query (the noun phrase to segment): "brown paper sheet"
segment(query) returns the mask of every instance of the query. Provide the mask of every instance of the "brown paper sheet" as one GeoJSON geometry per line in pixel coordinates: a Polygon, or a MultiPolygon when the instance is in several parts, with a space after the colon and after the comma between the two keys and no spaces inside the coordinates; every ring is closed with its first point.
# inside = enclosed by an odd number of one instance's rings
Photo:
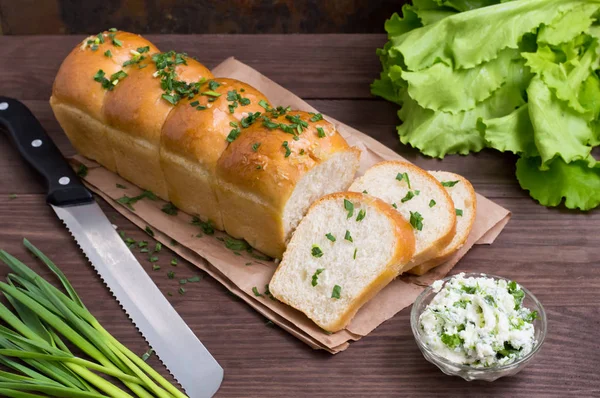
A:
{"type": "MultiPolygon", "coordinates": [[[[444,277],[475,243],[491,244],[511,217],[510,212],[478,194],[478,212],[473,230],[466,244],[449,261],[420,277],[412,276],[401,277],[392,282],[360,310],[346,329],[333,334],[327,334],[301,313],[265,295],[265,288],[276,268],[276,263],[264,260],[257,252],[235,252],[225,247],[224,240],[227,235],[218,231],[213,235],[203,234],[199,227],[190,224],[191,216],[180,211],[175,217],[161,212],[164,201],[140,200],[134,206],[133,211],[115,201],[124,195],[132,197],[140,194],[141,190],[96,163],[77,155],[73,162],[86,164],[89,170],[85,180],[89,187],[140,228],[152,227],[155,238],[210,275],[268,319],[313,348],[323,349],[335,353],[345,350],[351,341],[357,340],[369,333],[386,320],[413,303],[420,292],[434,280],[444,277]],[[263,296],[254,296],[252,287],[256,287],[263,296]],[[177,246],[168,245],[172,239],[178,242],[177,246]],[[127,189],[116,188],[116,183],[124,185],[127,189]]],[[[214,76],[235,78],[246,82],[264,93],[272,104],[286,106],[311,112],[318,111],[301,99],[251,68],[230,57],[213,70],[214,76]]],[[[370,137],[329,117],[324,117],[334,123],[350,144],[359,147],[362,151],[360,173],[379,161],[393,159],[402,159],[399,155],[370,137]]]]}

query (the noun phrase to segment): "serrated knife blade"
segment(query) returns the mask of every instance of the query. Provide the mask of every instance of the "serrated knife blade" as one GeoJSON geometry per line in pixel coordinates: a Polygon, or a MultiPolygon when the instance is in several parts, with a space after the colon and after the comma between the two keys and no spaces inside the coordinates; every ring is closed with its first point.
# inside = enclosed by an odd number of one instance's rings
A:
{"type": "Polygon", "coordinates": [[[41,125],[25,105],[16,100],[0,96],[0,125],[5,127],[20,153],[35,170],[45,178],[48,188],[47,201],[66,226],[99,275],[160,359],[191,398],[212,397],[221,385],[224,371],[163,295],[131,252],[88,191],[70,167],[41,125]]]}

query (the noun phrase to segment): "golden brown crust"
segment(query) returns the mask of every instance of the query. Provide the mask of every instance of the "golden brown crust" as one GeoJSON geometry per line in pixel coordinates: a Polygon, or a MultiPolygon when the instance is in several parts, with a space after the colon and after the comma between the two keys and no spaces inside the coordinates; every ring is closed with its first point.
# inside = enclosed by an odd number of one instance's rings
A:
{"type": "Polygon", "coordinates": [[[116,171],[116,163],[112,148],[108,141],[105,122],[102,109],[107,90],[94,77],[100,70],[105,74],[105,78],[110,79],[111,75],[122,70],[127,71],[133,67],[122,67],[123,63],[133,58],[131,51],[146,46],[150,49],[146,54],[159,51],[154,45],[140,36],[125,32],[103,32],[101,36],[105,43],[99,43],[95,51],[87,44],[87,40],[95,40],[97,36],[91,36],[75,47],[63,62],[54,81],[52,97],[50,103],[56,117],[76,150],[83,155],[99,162],[112,171],[116,171]],[[113,36],[115,40],[120,46],[113,44],[113,36]]]}
{"type": "MultiPolygon", "coordinates": [[[[213,90],[222,95],[212,102],[207,101],[212,97],[200,95],[190,100],[185,99],[170,113],[162,129],[160,157],[167,184],[169,198],[178,207],[184,211],[197,215],[204,221],[210,220],[219,230],[224,228],[216,196],[215,187],[216,180],[214,176],[217,161],[228,145],[227,137],[234,127],[230,124],[239,124],[241,119],[251,113],[265,111],[259,104],[260,100],[267,101],[264,95],[249,85],[233,79],[212,79],[220,85],[213,90]],[[236,101],[238,107],[233,107],[234,101],[227,100],[228,92],[234,91],[251,102],[245,105],[236,101]],[[198,111],[197,106],[208,107],[198,111]],[[203,198],[202,204],[197,198],[203,198]]],[[[200,89],[206,93],[210,88],[208,82],[200,89]]]]}
{"type": "MultiPolygon", "coordinates": [[[[340,192],[327,195],[312,204],[307,213],[308,217],[311,210],[324,201],[345,199],[356,202],[363,202],[373,207],[390,219],[394,228],[398,243],[394,254],[388,263],[385,271],[363,289],[362,293],[353,299],[344,313],[339,317],[337,321],[330,324],[322,324],[316,320],[312,319],[316,324],[325,330],[333,333],[344,329],[354,317],[359,309],[399,275],[406,267],[413,256],[415,248],[415,239],[412,226],[390,205],[376,197],[356,192],[340,192]]],[[[287,305],[291,305],[278,292],[271,290],[273,296],[287,305]]],[[[272,280],[276,279],[281,267],[282,262],[273,275],[272,280]]]]}
{"type": "MultiPolygon", "coordinates": [[[[249,113],[265,111],[258,103],[262,100],[267,101],[266,97],[252,86],[234,79],[218,78],[213,80],[221,85],[214,90],[221,95],[216,101],[208,102],[209,96],[200,95],[192,99],[185,99],[171,112],[162,129],[161,145],[162,149],[178,155],[191,161],[196,162],[210,169],[214,169],[216,163],[228,144],[227,137],[229,133],[233,128],[230,123],[237,123],[249,113]],[[229,107],[233,102],[227,100],[228,92],[234,90],[243,97],[251,101],[248,105],[239,105],[233,109],[234,113],[230,112],[229,107]],[[197,106],[210,107],[204,110],[199,110],[189,104],[198,102],[197,106]]],[[[201,92],[209,91],[208,83],[202,86],[201,92]]]]}
{"type": "Polygon", "coordinates": [[[298,117],[309,124],[298,136],[298,140],[294,140],[294,135],[285,132],[279,128],[269,129],[259,122],[254,124],[244,131],[227,149],[219,160],[217,167],[217,174],[220,180],[257,196],[269,202],[273,206],[282,209],[292,192],[296,183],[307,172],[339,151],[350,150],[350,147],[330,122],[323,120],[316,122],[311,122],[309,113],[301,111],[291,111],[271,121],[286,124],[293,123],[285,116],[298,117]],[[322,128],[325,136],[320,138],[318,128],[322,128]],[[286,157],[287,152],[285,145],[289,148],[290,154],[286,157]],[[252,148],[255,144],[259,144],[256,151],[252,148]]]}
{"type": "MultiPolygon", "coordinates": [[[[81,43],[75,47],[63,62],[58,72],[54,82],[52,95],[57,101],[70,104],[100,121],[104,121],[102,113],[102,107],[106,91],[99,82],[94,80],[94,75],[101,69],[108,77],[121,70],[128,70],[121,65],[132,57],[131,50],[146,46],[150,46],[150,53],[159,51],[154,45],[139,35],[120,31],[114,33],[116,39],[122,43],[121,47],[115,46],[109,36],[110,32],[103,32],[104,43],[98,45],[98,49],[94,51],[88,46],[83,49],[81,43]],[[109,50],[112,56],[108,58],[104,53],[109,50]]],[[[82,43],[86,42],[90,38],[86,38],[82,43]]]]}
{"type": "MultiPolygon", "coordinates": [[[[461,239],[448,245],[442,249],[438,256],[416,266],[407,271],[408,273],[419,276],[423,275],[432,269],[448,261],[465,243],[475,222],[475,216],[471,217],[465,234],[461,238],[461,239]]],[[[472,184],[465,178],[457,174],[452,173],[456,176],[454,178],[459,179],[467,188],[471,202],[473,203],[473,215],[476,214],[477,205],[476,194],[472,184]]]]}
{"type": "MultiPolygon", "coordinates": [[[[247,240],[253,247],[273,257],[280,258],[286,246],[286,233],[283,223],[284,208],[296,185],[308,171],[337,153],[343,151],[358,151],[354,148],[350,148],[332,124],[326,121],[310,122],[311,114],[299,111],[292,111],[285,115],[292,118],[299,117],[309,125],[298,135],[298,140],[294,140],[294,136],[278,128],[270,129],[260,121],[243,130],[240,136],[229,145],[217,163],[217,196],[225,228],[230,235],[247,240]],[[326,137],[320,137],[318,128],[322,128],[326,137]],[[291,153],[286,157],[287,151],[285,144],[291,153]]],[[[273,123],[283,123],[288,125],[292,122],[283,115],[272,120],[273,123]]]]}

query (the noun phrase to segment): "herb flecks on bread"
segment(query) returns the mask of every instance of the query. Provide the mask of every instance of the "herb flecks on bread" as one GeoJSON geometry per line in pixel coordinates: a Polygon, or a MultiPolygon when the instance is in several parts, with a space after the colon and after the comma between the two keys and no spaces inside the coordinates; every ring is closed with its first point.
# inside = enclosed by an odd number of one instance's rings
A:
{"type": "Polygon", "coordinates": [[[329,332],[339,331],[348,324],[358,309],[406,268],[414,252],[414,234],[412,228],[397,211],[381,200],[361,193],[343,192],[325,196],[312,205],[294,233],[282,260],[269,285],[273,296],[279,300],[303,312],[319,326],[329,332]]]}

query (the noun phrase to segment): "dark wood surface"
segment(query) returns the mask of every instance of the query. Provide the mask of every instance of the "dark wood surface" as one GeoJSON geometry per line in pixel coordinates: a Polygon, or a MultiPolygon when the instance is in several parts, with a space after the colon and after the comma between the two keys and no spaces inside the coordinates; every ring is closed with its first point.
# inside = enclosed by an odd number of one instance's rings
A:
{"type": "MultiPolygon", "coordinates": [[[[520,188],[514,176],[514,157],[490,151],[466,157],[450,156],[442,161],[427,159],[397,142],[395,106],[369,96],[369,84],[380,72],[374,49],[386,40],[382,35],[198,36],[148,36],[163,50],[174,48],[196,56],[210,68],[232,54],[309,101],[315,108],[372,136],[422,167],[445,169],[466,175],[480,193],[513,211],[513,218],[493,246],[476,246],[461,261],[453,272],[472,271],[492,273],[515,279],[531,290],[544,304],[550,321],[546,344],[533,362],[521,374],[492,383],[467,381],[446,376],[422,358],[409,328],[409,308],[403,311],[344,352],[335,356],[312,350],[282,330],[265,325],[265,320],[248,306],[227,294],[224,288],[206,276],[201,282],[187,285],[186,295],[177,294],[177,280],[168,280],[165,272],[171,257],[167,248],[160,254],[161,271],[153,272],[145,257],[139,258],[162,291],[174,293],[169,299],[225,370],[225,379],[217,397],[255,397],[321,396],[325,397],[450,396],[498,396],[583,397],[600,396],[600,232],[600,212],[579,213],[561,209],[547,209],[535,203],[520,188]]],[[[147,347],[44,200],[43,188],[4,138],[0,138],[0,247],[34,264],[20,243],[25,236],[61,265],[90,309],[113,334],[139,354],[147,347]]],[[[66,154],[74,153],[47,105],[53,79],[61,61],[81,37],[38,36],[34,37],[0,37],[0,94],[24,100],[66,154]]],[[[108,204],[100,204],[118,227],[137,240],[147,236],[114,211],[108,204]]],[[[198,271],[182,261],[176,270],[178,277],[195,275],[198,271]]],[[[7,274],[7,268],[0,265],[0,276],[7,274]]]]}
{"type": "Polygon", "coordinates": [[[382,33],[384,21],[394,12],[399,12],[406,0],[247,0],[108,0],[0,0],[0,34],[13,35],[36,34],[87,34],[114,26],[124,30],[143,33],[182,34],[253,33],[382,33]]]}

